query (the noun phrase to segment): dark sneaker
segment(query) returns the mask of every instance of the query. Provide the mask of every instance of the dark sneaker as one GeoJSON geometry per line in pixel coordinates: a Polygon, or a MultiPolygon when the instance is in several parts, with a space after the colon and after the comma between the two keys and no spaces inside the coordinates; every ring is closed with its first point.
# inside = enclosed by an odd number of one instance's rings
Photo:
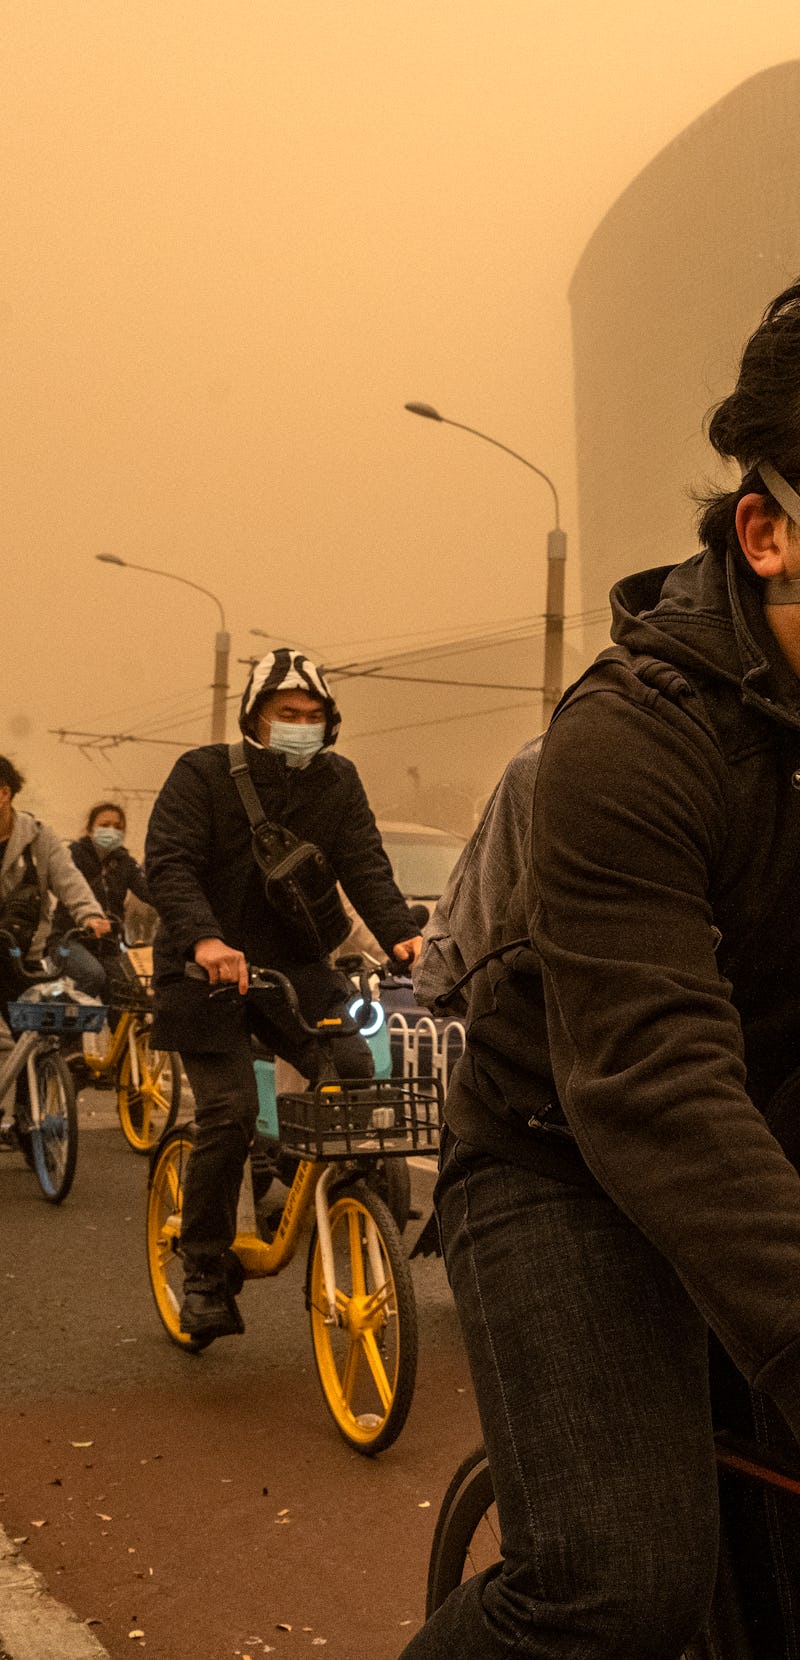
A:
{"type": "Polygon", "coordinates": [[[210,1340],[220,1336],[242,1334],[245,1328],[234,1298],[223,1290],[191,1290],[186,1292],[180,1311],[180,1331],[186,1335],[210,1340]]]}

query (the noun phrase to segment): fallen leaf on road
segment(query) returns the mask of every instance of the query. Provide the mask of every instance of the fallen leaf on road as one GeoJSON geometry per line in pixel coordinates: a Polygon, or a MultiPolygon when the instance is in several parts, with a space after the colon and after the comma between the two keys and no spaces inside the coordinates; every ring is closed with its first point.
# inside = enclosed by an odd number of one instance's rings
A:
{"type": "Polygon", "coordinates": [[[12,1542],[17,1545],[20,1545],[28,1542],[29,1536],[18,1536],[14,1538],[12,1542]]]}
{"type": "Polygon", "coordinates": [[[57,1477],[53,1479],[50,1483],[50,1485],[57,1486],[59,1487],[63,1485],[62,1479],[57,1477]]]}
{"type": "Polygon", "coordinates": [[[284,1622],[278,1622],[275,1629],[284,1631],[291,1632],[292,1628],[291,1624],[284,1622]]]}
{"type": "Polygon", "coordinates": [[[319,1646],[326,1645],[327,1641],[326,1638],[317,1636],[312,1639],[312,1646],[319,1646]]]}
{"type": "Polygon", "coordinates": [[[86,1448],[90,1447],[94,1444],[92,1440],[88,1440],[84,1441],[71,1441],[71,1445],[76,1448],[86,1448]]]}
{"type": "Polygon", "coordinates": [[[104,1513],[97,1512],[95,1513],[98,1518],[106,1522],[110,1521],[113,1518],[109,1515],[104,1513]]]}
{"type": "Polygon", "coordinates": [[[47,1519],[41,1519],[39,1520],[32,1520],[31,1523],[32,1527],[41,1528],[49,1524],[47,1519]]]}
{"type": "Polygon", "coordinates": [[[145,1635],[143,1630],[137,1628],[129,1631],[128,1635],[129,1639],[143,1639],[145,1635]]]}
{"type": "Polygon", "coordinates": [[[420,1501],[417,1508],[430,1508],[430,1501],[420,1501]]]}
{"type": "Polygon", "coordinates": [[[289,1512],[288,1507],[285,1507],[277,1513],[279,1517],[286,1516],[289,1512]]]}

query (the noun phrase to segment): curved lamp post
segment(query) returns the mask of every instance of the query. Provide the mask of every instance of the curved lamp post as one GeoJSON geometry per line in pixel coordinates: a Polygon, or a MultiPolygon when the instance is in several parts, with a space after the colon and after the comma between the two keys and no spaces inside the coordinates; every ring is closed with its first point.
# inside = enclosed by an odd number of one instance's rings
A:
{"type": "Polygon", "coordinates": [[[145,566],[125,560],[114,554],[105,552],[95,556],[98,561],[163,577],[180,583],[202,593],[212,600],[219,610],[220,627],[215,636],[214,678],[212,686],[211,742],[224,742],[226,734],[226,707],[230,650],[230,636],[226,629],[224,609],[220,600],[214,593],[189,579],[170,571],[145,566]]]}
{"type": "Polygon", "coordinates": [[[444,416],[429,403],[409,402],[404,407],[411,413],[463,430],[496,447],[520,462],[544,481],[550,489],[554,505],[555,524],[547,539],[547,580],[543,680],[543,725],[547,725],[561,696],[563,685],[564,578],[567,547],[566,533],[560,528],[558,495],[551,477],[520,454],[484,432],[444,416]]]}

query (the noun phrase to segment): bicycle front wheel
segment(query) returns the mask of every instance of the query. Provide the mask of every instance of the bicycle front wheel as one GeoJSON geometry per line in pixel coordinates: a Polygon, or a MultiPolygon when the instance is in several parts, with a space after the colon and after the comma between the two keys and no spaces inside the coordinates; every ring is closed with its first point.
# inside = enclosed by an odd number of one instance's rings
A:
{"type": "MultiPolygon", "coordinates": [[[[485,1449],[482,1445],[473,1449],[460,1464],[449,1485],[439,1512],[430,1553],[425,1612],[428,1620],[459,1585],[498,1562],[502,1554],[500,1529],[491,1474],[485,1449]]],[[[742,1653],[741,1648],[718,1643],[710,1627],[696,1637],[682,1655],[681,1660],[717,1660],[724,1654],[742,1653]]]]}
{"type": "Polygon", "coordinates": [[[426,1619],[431,1616],[451,1592],[465,1580],[496,1562],[501,1557],[500,1534],[491,1475],[485,1450],[479,1445],[464,1459],[451,1480],[440,1509],[430,1554],[426,1602],[426,1619]]]}
{"type": "Polygon", "coordinates": [[[138,1154],[145,1155],[174,1126],[180,1106],[182,1087],[181,1061],[178,1054],[150,1048],[148,1028],[142,1027],[135,1033],[138,1085],[134,1081],[130,1046],[126,1050],[118,1066],[116,1082],[118,1111],[121,1128],[130,1147],[138,1154]]]}
{"type": "Polygon", "coordinates": [[[360,1453],[371,1456],[394,1442],[405,1423],[415,1386],[417,1357],[417,1317],[411,1275],[396,1226],[384,1202],[360,1181],[334,1197],[329,1210],[335,1284],[335,1309],[329,1309],[319,1234],[315,1227],[309,1251],[306,1293],[316,1366],[326,1403],[342,1436],[360,1453]]]}
{"type": "Polygon", "coordinates": [[[169,1133],[154,1153],[148,1184],[146,1228],[146,1243],[149,1278],[158,1314],[170,1338],[183,1349],[194,1352],[205,1345],[181,1332],[179,1323],[183,1284],[183,1262],[179,1252],[184,1173],[192,1147],[192,1137],[186,1128],[178,1128],[169,1133]]]}
{"type": "Polygon", "coordinates": [[[59,1204],[68,1194],[73,1181],[77,1157],[78,1125],[74,1084],[68,1068],[58,1050],[41,1050],[35,1054],[33,1063],[39,1107],[39,1122],[30,1124],[30,1149],[32,1164],[43,1195],[50,1203],[59,1204]]]}
{"type": "Polygon", "coordinates": [[[409,1169],[406,1158],[390,1157],[377,1161],[365,1178],[368,1184],[379,1196],[387,1206],[397,1227],[399,1234],[403,1233],[409,1219],[411,1207],[411,1185],[409,1169]]]}

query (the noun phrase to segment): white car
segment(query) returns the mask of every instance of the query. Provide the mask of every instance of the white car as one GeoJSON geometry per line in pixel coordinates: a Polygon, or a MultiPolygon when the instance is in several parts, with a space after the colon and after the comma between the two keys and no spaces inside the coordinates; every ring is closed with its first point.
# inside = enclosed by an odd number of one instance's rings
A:
{"type": "Polygon", "coordinates": [[[396,882],[408,903],[426,903],[429,913],[445,887],[451,872],[465,844],[465,838],[456,833],[425,825],[397,821],[379,820],[378,825],[384,848],[391,862],[396,882]]]}

